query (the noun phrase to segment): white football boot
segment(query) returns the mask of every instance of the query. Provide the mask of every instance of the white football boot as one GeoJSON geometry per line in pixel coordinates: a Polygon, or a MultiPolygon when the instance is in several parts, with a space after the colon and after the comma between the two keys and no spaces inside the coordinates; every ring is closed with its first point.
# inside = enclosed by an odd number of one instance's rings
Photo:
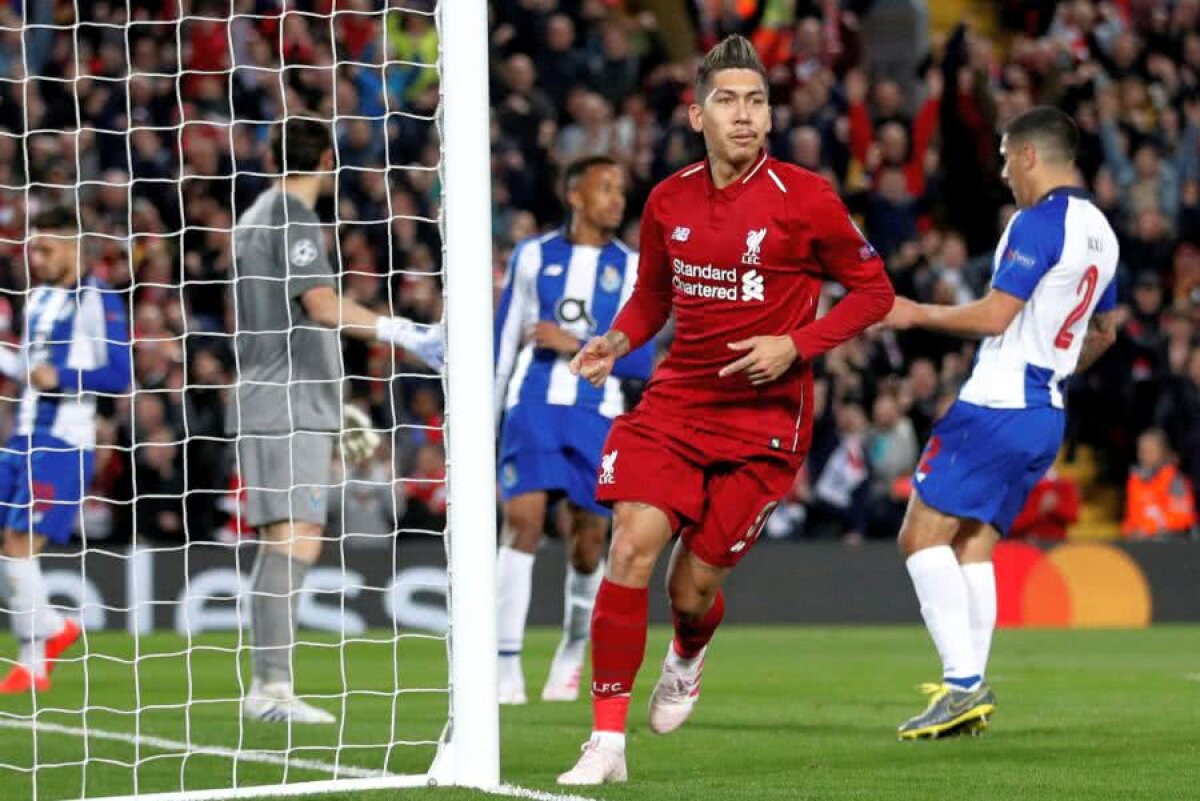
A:
{"type": "Polygon", "coordinates": [[[249,691],[242,701],[242,714],[245,719],[262,722],[308,724],[332,724],[337,721],[336,717],[325,710],[307,703],[295,695],[289,682],[263,683],[254,678],[249,691]]]}
{"type": "Polygon", "coordinates": [[[501,659],[498,668],[498,703],[502,705],[525,705],[527,701],[523,672],[519,658],[506,657],[501,659]]]}
{"type": "Polygon", "coordinates": [[[606,783],[624,783],[628,779],[624,750],[605,745],[594,738],[582,745],[582,754],[573,768],[557,777],[557,783],[561,785],[586,786],[600,785],[606,783]]]}
{"type": "Polygon", "coordinates": [[[579,696],[586,646],[586,640],[575,643],[571,643],[564,639],[560,642],[553,659],[548,678],[544,686],[541,697],[544,702],[575,702],[579,696]]]}
{"type": "Polygon", "coordinates": [[[661,735],[670,733],[679,728],[690,716],[699,697],[706,648],[693,660],[693,667],[689,670],[680,669],[672,664],[671,654],[663,663],[662,673],[653,691],[649,705],[649,724],[652,731],[661,735]]]}

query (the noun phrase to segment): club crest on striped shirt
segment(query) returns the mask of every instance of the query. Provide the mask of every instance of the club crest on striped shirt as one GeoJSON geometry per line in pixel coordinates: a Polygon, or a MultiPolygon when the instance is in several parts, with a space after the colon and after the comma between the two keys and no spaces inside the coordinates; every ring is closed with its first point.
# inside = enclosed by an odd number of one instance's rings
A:
{"type": "Polygon", "coordinates": [[[610,264],[604,267],[599,283],[602,290],[610,293],[619,290],[622,282],[620,272],[614,265],[610,264]]]}

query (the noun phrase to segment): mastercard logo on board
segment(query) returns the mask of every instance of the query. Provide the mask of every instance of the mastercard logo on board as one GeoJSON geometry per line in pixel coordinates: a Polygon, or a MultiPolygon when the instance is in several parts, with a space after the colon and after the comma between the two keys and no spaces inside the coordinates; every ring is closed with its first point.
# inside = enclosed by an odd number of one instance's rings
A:
{"type": "Polygon", "coordinates": [[[1090,543],[1066,543],[1045,551],[1017,540],[998,543],[994,553],[998,600],[998,627],[1097,628],[1137,628],[1149,626],[1152,619],[1152,598],[1148,581],[1138,564],[1124,551],[1106,544],[1090,543]]]}

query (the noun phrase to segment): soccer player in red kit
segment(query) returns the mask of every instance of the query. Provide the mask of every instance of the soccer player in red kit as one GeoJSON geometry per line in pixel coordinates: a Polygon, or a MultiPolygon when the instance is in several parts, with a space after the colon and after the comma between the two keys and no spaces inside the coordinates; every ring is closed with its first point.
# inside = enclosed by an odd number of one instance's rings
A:
{"type": "Polygon", "coordinates": [[[614,507],[614,529],[607,569],[591,617],[594,731],[575,767],[557,778],[560,784],[585,785],[625,781],[625,726],[633,681],[645,655],[649,582],[657,558],[676,533],[681,536],[671,558],[667,584],[676,631],[650,702],[650,727],[658,734],[670,733],[687,719],[698,697],[705,650],[724,614],[721,585],[735,564],[751,549],[771,511],[790,486],[811,442],[812,360],[885,317],[895,297],[879,257],[858,231],[834,190],[819,176],[769,157],[763,147],[771,122],[764,69],[749,41],[735,34],[713,48],[700,66],[690,124],[704,139],[708,158],[666,179],[653,189],[642,215],[638,282],[607,334],[590,340],[572,362],[572,369],[598,386],[609,375],[615,360],[650,340],[675,312],[675,339],[635,411],[616,420],[605,443],[597,484],[597,499],[614,507]],[[844,298],[818,321],[815,314],[823,281],[835,279],[848,289],[844,298]]]}

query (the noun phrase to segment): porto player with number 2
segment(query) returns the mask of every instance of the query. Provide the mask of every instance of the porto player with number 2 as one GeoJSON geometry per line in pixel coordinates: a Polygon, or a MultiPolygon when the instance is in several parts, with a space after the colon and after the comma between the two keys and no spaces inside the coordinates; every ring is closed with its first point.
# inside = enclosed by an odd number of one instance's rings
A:
{"type": "Polygon", "coordinates": [[[604,448],[597,484],[597,500],[614,507],[614,530],[606,572],[592,617],[593,733],[575,767],[558,777],[561,784],[588,785],[626,780],[625,726],[633,681],[645,655],[649,581],[658,556],[677,532],[681,536],[671,559],[668,584],[675,629],[650,706],[650,727],[663,735],[683,725],[697,701],[705,651],[725,612],[720,586],[734,565],[747,553],[805,456],[811,436],[811,360],[885,317],[895,297],[878,256],[858,231],[834,190],[821,177],[769,157],[762,148],[771,124],[764,69],[749,41],[733,35],[708,52],[698,72],[696,102],[688,111],[693,129],[703,135],[708,158],[665,179],[652,191],[642,215],[639,274],[633,294],[605,335],[591,340],[572,362],[572,369],[597,386],[607,378],[616,360],[650,340],[675,311],[676,332],[670,353],[655,373],[637,410],[616,420],[604,448]],[[824,280],[835,279],[848,289],[846,296],[819,321],[815,312],[824,280]]]}
{"type": "Polygon", "coordinates": [[[1020,209],[1000,237],[990,291],[978,301],[957,306],[931,306],[900,298],[884,323],[898,329],[916,328],[981,339],[972,371],[955,404],[938,422],[914,475],[913,494],[898,538],[924,619],[943,663],[942,680],[923,687],[930,697],[925,710],[897,727],[900,740],[932,738],[980,730],[995,711],[996,700],[985,677],[997,607],[992,550],[1024,505],[1030,491],[1053,462],[1062,443],[1065,421],[1064,384],[1073,373],[1088,369],[1115,340],[1118,315],[1115,275],[1119,258],[1119,242],[1104,214],[1077,185],[1078,130],[1069,116],[1055,108],[1037,106],[1007,123],[1001,140],[1002,172],[1020,209]]]}

